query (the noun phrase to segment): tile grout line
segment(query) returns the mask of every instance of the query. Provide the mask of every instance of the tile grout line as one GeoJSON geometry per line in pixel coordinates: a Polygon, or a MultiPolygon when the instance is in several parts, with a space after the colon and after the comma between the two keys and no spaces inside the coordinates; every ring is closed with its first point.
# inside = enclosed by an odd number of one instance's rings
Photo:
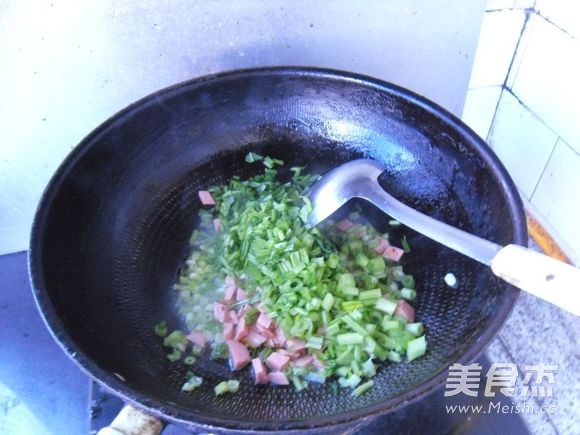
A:
{"type": "Polygon", "coordinates": [[[540,13],[542,12],[536,11],[536,14],[545,21],[549,24],[553,25],[555,27],[562,32],[567,36],[575,40],[577,40],[577,38],[566,30],[557,24],[555,23],[545,16],[540,13]]]}
{"type": "MultiPolygon", "coordinates": [[[[508,89],[507,83],[515,63],[518,52],[522,43],[523,37],[525,33],[532,16],[536,13],[535,8],[527,8],[523,9],[524,15],[524,21],[516,45],[515,44],[513,55],[507,70],[502,87],[508,89]]],[[[515,83],[515,76],[514,81],[515,83]]]]}
{"type": "MultiPolygon", "coordinates": [[[[519,364],[515,359],[500,334],[502,332],[498,333],[498,338],[505,351],[508,356],[518,367],[518,377],[523,381],[520,375],[519,364]]],[[[549,414],[544,414],[546,417],[549,423],[557,434],[560,434],[560,432],[553,421],[550,418],[549,414]]],[[[535,396],[530,398],[534,403],[534,409],[536,409],[536,404],[539,409],[540,408],[540,404],[535,396]]],[[[525,415],[526,414],[522,414],[524,422],[525,420],[526,422],[525,415]]]]}
{"type": "Polygon", "coordinates": [[[532,199],[537,189],[549,163],[556,149],[556,147],[561,138],[557,137],[552,147],[552,149],[548,158],[536,183],[529,198],[530,204],[532,201],[532,199]]]}

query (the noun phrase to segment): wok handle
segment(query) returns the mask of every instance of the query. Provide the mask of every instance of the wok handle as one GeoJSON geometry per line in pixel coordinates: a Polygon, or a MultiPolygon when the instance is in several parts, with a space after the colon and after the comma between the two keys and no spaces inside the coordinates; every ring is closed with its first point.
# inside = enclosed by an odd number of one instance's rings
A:
{"type": "Polygon", "coordinates": [[[97,435],[159,435],[162,431],[164,425],[160,420],[137,409],[130,405],[125,405],[109,426],[101,429],[97,435]]]}
{"type": "Polygon", "coordinates": [[[520,289],[528,292],[580,317],[580,269],[532,250],[516,245],[510,244],[501,249],[492,261],[491,267],[494,274],[520,289]]]}

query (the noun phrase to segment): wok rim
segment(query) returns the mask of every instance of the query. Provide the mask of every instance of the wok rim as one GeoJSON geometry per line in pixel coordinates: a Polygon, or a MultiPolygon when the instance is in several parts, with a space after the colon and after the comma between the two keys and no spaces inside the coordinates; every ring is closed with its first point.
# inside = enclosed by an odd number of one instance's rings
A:
{"type": "MultiPolygon", "coordinates": [[[[42,243],[46,219],[53,199],[71,170],[100,136],[106,133],[112,127],[154,100],[185,89],[199,87],[208,82],[226,81],[235,78],[269,76],[314,77],[360,84],[401,98],[418,106],[452,127],[469,140],[469,147],[473,149],[495,175],[506,197],[514,238],[512,243],[527,246],[527,230],[522,202],[514,183],[504,166],[486,143],[470,128],[454,115],[437,104],[418,94],[397,85],[361,74],[325,68],[294,66],[276,66],[232,70],[190,79],[151,93],[117,112],[94,129],[74,148],[60,165],[44,190],[34,216],[28,254],[28,269],[34,298],[44,322],[54,339],[71,359],[92,379],[123,400],[165,421],[207,430],[264,431],[289,431],[336,427],[396,411],[432,393],[444,383],[446,376],[445,368],[409,391],[383,402],[334,415],[304,419],[279,421],[271,420],[256,422],[221,416],[211,417],[184,409],[168,402],[161,402],[133,389],[112,373],[100,368],[74,341],[66,330],[50,300],[42,269],[42,243]]],[[[501,306],[491,324],[465,353],[453,363],[467,364],[481,354],[501,328],[513,308],[520,293],[512,287],[507,287],[501,306]]]]}

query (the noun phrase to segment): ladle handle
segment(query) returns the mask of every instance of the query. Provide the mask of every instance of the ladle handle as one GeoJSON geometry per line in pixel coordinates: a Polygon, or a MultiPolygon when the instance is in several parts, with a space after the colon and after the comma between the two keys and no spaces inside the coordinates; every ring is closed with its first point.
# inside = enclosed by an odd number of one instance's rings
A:
{"type": "Polygon", "coordinates": [[[580,269],[537,252],[517,245],[510,244],[501,249],[492,261],[491,267],[494,274],[520,289],[549,302],[580,317],[580,269]]]}

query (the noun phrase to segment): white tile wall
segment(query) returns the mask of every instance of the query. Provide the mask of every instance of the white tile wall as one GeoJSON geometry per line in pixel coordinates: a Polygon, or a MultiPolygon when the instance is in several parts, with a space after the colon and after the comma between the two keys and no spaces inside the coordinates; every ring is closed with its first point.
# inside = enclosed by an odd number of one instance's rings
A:
{"type": "Polygon", "coordinates": [[[490,86],[488,87],[476,88],[468,90],[462,116],[462,120],[474,130],[482,139],[486,140],[494,116],[501,92],[501,86],[490,86]]]}
{"type": "Polygon", "coordinates": [[[491,10],[508,9],[521,8],[519,9],[527,8],[531,8],[534,6],[535,0],[488,0],[486,4],[486,10],[490,11],[491,10]]]}
{"type": "Polygon", "coordinates": [[[543,16],[576,38],[580,37],[580,1],[576,0],[538,0],[536,4],[536,10],[543,16]]]}
{"type": "Polygon", "coordinates": [[[487,12],[484,17],[471,78],[469,88],[498,85],[502,85],[505,80],[513,55],[516,46],[525,21],[525,12],[521,10],[504,10],[492,12],[487,12]]]}
{"type": "Polygon", "coordinates": [[[580,258],[580,155],[574,152],[564,141],[559,140],[530,201],[542,215],[551,223],[562,238],[566,240],[566,244],[572,249],[571,256],[576,259],[580,258]]]}
{"type": "Polygon", "coordinates": [[[500,159],[505,165],[521,193],[527,198],[531,198],[532,194],[549,159],[557,140],[557,135],[552,131],[540,120],[530,112],[508,91],[504,89],[502,93],[488,141],[500,159]]]}
{"type": "Polygon", "coordinates": [[[508,84],[513,83],[512,88],[515,95],[577,151],[580,152],[580,127],[578,105],[580,98],[580,87],[578,83],[580,79],[580,41],[571,37],[560,29],[534,14],[523,53],[519,55],[519,64],[508,84]]]}

